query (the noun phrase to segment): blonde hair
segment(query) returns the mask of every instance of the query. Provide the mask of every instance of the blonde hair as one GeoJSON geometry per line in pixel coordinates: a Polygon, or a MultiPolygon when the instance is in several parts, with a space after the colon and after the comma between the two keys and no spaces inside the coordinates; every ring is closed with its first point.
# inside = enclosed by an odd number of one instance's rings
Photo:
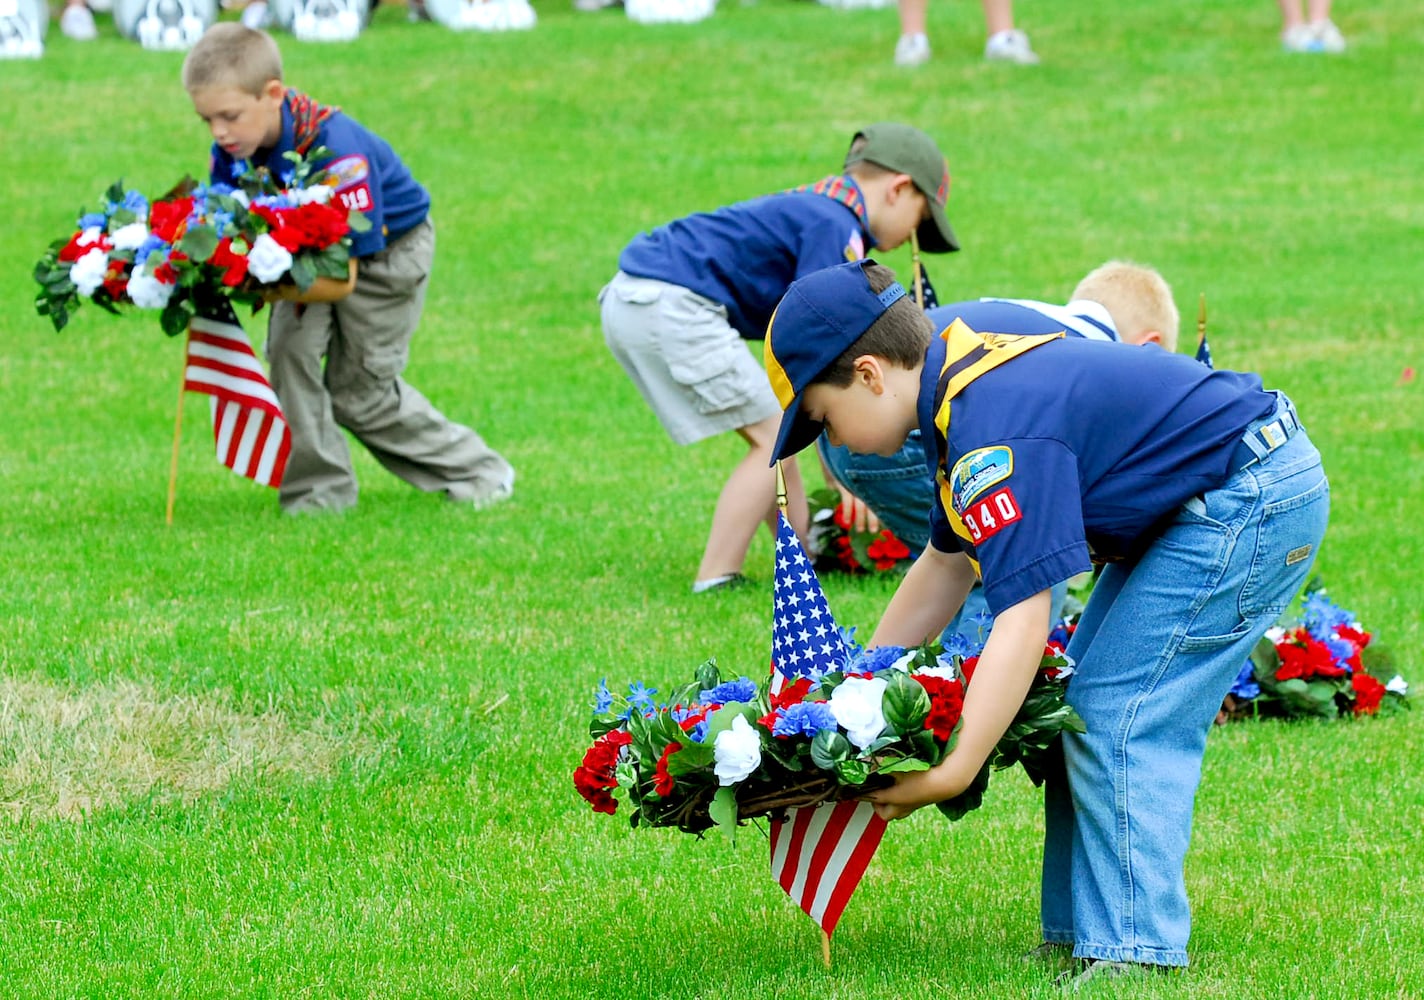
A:
{"type": "Polygon", "coordinates": [[[267,84],[273,80],[281,81],[283,75],[281,54],[274,40],[265,32],[248,28],[239,22],[218,22],[209,27],[185,57],[182,69],[182,84],[190,94],[200,89],[218,86],[236,87],[254,96],[260,96],[267,84]]]}
{"type": "Polygon", "coordinates": [[[1121,340],[1128,343],[1138,343],[1144,334],[1153,331],[1160,333],[1162,347],[1174,353],[1177,348],[1180,317],[1169,286],[1160,273],[1151,267],[1120,261],[1109,261],[1095,269],[1082,279],[1070,298],[1095,301],[1104,306],[1111,315],[1121,340]]]}

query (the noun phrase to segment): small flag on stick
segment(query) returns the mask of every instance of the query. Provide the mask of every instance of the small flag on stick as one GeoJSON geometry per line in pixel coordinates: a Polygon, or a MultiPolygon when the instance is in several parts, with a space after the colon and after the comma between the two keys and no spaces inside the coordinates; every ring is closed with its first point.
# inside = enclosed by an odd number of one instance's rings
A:
{"type": "MultiPolygon", "coordinates": [[[[771,871],[784,890],[822,928],[824,961],[829,965],[829,938],[878,847],[886,826],[868,801],[851,800],[791,810],[785,819],[771,822],[771,871]]],[[[779,515],[773,593],[771,691],[777,694],[790,678],[819,675],[845,667],[852,653],[831,613],[809,557],[783,512],[779,515]]]]}
{"type": "Polygon", "coordinates": [[[245,333],[229,306],[224,302],[204,316],[195,317],[190,324],[183,389],[211,396],[216,458],[238,474],[275,488],[281,483],[291,446],[291,437],[279,403],[245,333]]]}
{"type": "Polygon", "coordinates": [[[1194,359],[1210,368],[1213,367],[1212,359],[1206,336],[1206,309],[1205,294],[1201,293],[1199,301],[1199,310],[1197,328],[1199,343],[1194,359]]]}

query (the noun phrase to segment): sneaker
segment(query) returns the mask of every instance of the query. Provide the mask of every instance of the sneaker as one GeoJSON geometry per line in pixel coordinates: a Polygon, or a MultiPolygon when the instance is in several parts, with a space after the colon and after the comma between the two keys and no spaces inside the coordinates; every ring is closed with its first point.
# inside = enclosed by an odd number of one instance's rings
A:
{"type": "Polygon", "coordinates": [[[269,26],[272,21],[268,5],[264,0],[256,0],[250,3],[243,9],[240,19],[242,24],[250,29],[261,30],[269,26]]]}
{"type": "Polygon", "coordinates": [[[1144,979],[1159,971],[1165,971],[1166,967],[1107,960],[1090,960],[1088,964],[1081,972],[1066,979],[1059,977],[1063,992],[1074,994],[1086,991],[1103,982],[1130,979],[1144,979]]]}
{"type": "Polygon", "coordinates": [[[703,594],[736,590],[753,585],[753,581],[739,572],[696,582],[692,586],[692,593],[697,594],[703,594]]]}
{"type": "Polygon", "coordinates": [[[1043,964],[1058,972],[1066,972],[1081,967],[1081,961],[1074,959],[1072,953],[1073,945],[1062,942],[1045,942],[1020,956],[1020,960],[1026,964],[1043,964]]]}
{"type": "Polygon", "coordinates": [[[474,481],[457,484],[446,490],[447,498],[452,502],[478,510],[483,510],[512,498],[515,473],[511,468],[506,477],[496,482],[474,481]]]}
{"type": "Polygon", "coordinates": [[[582,12],[595,12],[617,6],[621,6],[622,0],[573,0],[573,6],[575,10],[582,12]]]}
{"type": "Polygon", "coordinates": [[[930,58],[931,50],[926,34],[921,33],[902,35],[897,41],[894,54],[894,61],[897,66],[906,67],[914,67],[923,64],[930,58]]]}
{"type": "Polygon", "coordinates": [[[1323,51],[1323,46],[1309,25],[1299,24],[1282,33],[1282,47],[1289,52],[1302,53],[1323,51]]]}
{"type": "Polygon", "coordinates": [[[8,3],[0,0],[0,59],[38,58],[43,55],[43,34],[49,15],[47,7],[42,4],[34,4],[25,10],[12,0],[8,3]]]}
{"type": "Polygon", "coordinates": [[[97,35],[96,24],[92,13],[86,5],[70,5],[65,7],[60,19],[60,24],[63,34],[69,38],[78,41],[87,41],[95,39],[97,35]]]}
{"type": "Polygon", "coordinates": [[[1013,29],[996,33],[987,40],[985,48],[985,58],[992,61],[1003,61],[1026,65],[1038,64],[1040,60],[1031,48],[1028,36],[1020,30],[1013,29]]]}
{"type": "Polygon", "coordinates": [[[1319,45],[1319,51],[1331,54],[1338,54],[1344,52],[1346,48],[1346,41],[1337,26],[1329,18],[1314,23],[1309,27],[1319,45]]]}

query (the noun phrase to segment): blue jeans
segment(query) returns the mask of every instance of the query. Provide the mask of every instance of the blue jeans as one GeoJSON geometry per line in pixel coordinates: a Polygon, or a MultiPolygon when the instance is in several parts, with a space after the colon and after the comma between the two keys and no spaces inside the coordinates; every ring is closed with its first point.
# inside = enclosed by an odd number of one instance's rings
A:
{"type": "MultiPolygon", "coordinates": [[[[897,454],[890,457],[854,453],[842,446],[832,446],[823,434],[818,441],[821,456],[833,475],[853,494],[863,501],[887,527],[917,555],[929,544],[931,508],[935,501],[934,480],[926,464],[919,431],[915,429],[897,454]]],[[[986,641],[992,620],[983,597],[982,587],[976,584],[967,597],[962,608],[943,632],[946,637],[958,631],[978,642],[986,641]]],[[[1067,592],[1066,581],[1054,586],[1052,621],[1058,621],[1067,592]]]]}
{"type": "Polygon", "coordinates": [[[869,506],[884,526],[909,547],[916,557],[928,544],[930,535],[930,514],[935,498],[934,478],[926,463],[919,430],[911,432],[901,450],[892,457],[853,453],[843,446],[831,446],[824,434],[817,441],[823,461],[840,483],[869,506]]]}
{"type": "Polygon", "coordinates": [[[1066,697],[1087,724],[1085,734],[1064,734],[1064,772],[1046,783],[1041,916],[1044,940],[1073,944],[1075,957],[1185,966],[1190,920],[1183,872],[1207,735],[1223,699],[1251,649],[1282,612],[1303,583],[1327,526],[1330,491],[1316,450],[1302,430],[1265,457],[1237,471],[1222,486],[1187,502],[1139,559],[1106,566],[1067,649],[1078,663],[1066,697]]]}

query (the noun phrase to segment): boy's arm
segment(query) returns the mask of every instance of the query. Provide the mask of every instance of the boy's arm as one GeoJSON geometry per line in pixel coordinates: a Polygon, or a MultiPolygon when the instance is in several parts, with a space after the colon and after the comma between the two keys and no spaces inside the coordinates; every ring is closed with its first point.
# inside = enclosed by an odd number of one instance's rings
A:
{"type": "Polygon", "coordinates": [[[306,304],[337,302],[349,295],[354,288],[357,276],[357,260],[353,258],[348,261],[348,275],[345,281],[323,276],[317,277],[304,293],[294,285],[281,285],[265,293],[264,297],[269,301],[287,301],[306,304]]]}
{"type": "Polygon", "coordinates": [[[870,641],[870,646],[884,645],[915,646],[940,634],[962,605],[976,578],[971,562],[963,553],[947,553],[930,544],[912,565],[893,596],[870,641]]]}
{"type": "Polygon", "coordinates": [[[897,784],[867,796],[882,819],[898,819],[925,805],[954,797],[967,789],[1021,708],[1042,659],[1051,613],[1051,592],[1046,589],[996,615],[990,636],[964,696],[962,723],[955,749],[938,765],[926,771],[896,775],[897,784]]]}

